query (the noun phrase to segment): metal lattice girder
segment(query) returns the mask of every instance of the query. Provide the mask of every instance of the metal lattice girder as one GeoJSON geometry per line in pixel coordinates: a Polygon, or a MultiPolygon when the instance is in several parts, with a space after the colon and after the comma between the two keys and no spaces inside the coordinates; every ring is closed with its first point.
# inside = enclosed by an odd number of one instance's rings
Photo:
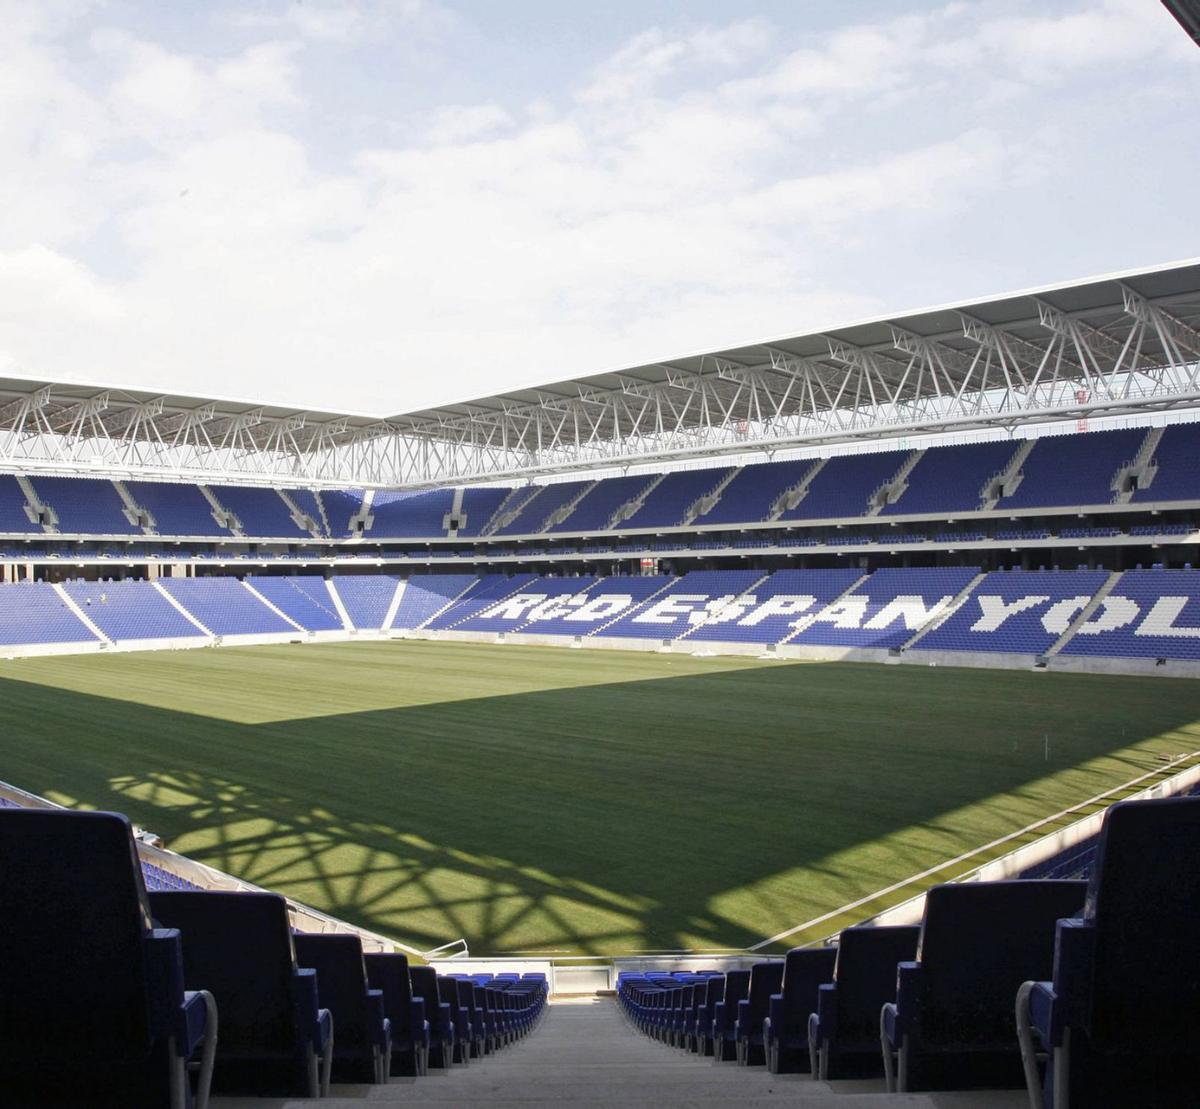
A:
{"type": "Polygon", "coordinates": [[[379,487],[522,478],[537,474],[900,436],[1109,414],[1141,414],[1200,405],[1200,261],[864,322],[764,343],[654,363],[418,412],[380,418],[58,383],[0,379],[0,466],[13,470],[41,469],[210,481],[270,481],[379,487]]]}

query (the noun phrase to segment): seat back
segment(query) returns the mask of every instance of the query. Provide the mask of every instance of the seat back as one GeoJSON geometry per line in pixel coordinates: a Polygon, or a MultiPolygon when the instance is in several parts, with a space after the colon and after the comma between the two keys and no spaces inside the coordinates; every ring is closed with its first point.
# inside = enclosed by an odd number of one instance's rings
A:
{"type": "Polygon", "coordinates": [[[881,1006],[895,999],[898,963],[914,959],[921,927],[915,926],[879,927],[861,926],[846,929],[840,934],[834,972],[837,1010],[837,1037],[841,1040],[877,1039],[881,1006]]]}
{"type": "Polygon", "coordinates": [[[0,1056],[6,1076],[14,1066],[26,1069],[48,1065],[68,1054],[74,1065],[149,1056],[156,1022],[150,1005],[158,1004],[147,963],[147,944],[152,921],[130,824],[121,814],[0,808],[0,1056]]]}
{"type": "Polygon", "coordinates": [[[747,992],[749,1006],[748,1019],[751,1027],[742,1031],[761,1031],[762,1022],[767,1015],[770,996],[779,991],[783,979],[784,963],[780,961],[756,963],[751,969],[747,992]]]}
{"type": "Polygon", "coordinates": [[[286,903],[279,895],[263,892],[171,891],[150,894],[150,909],[159,924],[181,930],[185,986],[189,989],[208,989],[217,1001],[220,1023],[221,1048],[255,1046],[285,1049],[297,1043],[292,984],[296,965],[286,903]]]}
{"type": "Polygon", "coordinates": [[[1196,923],[1200,918],[1200,796],[1120,803],[1111,808],[1105,818],[1083,915],[1095,924],[1095,945],[1090,1009],[1086,1023],[1094,1046],[1109,1050],[1165,1049],[1166,1045],[1195,1044],[1200,1038],[1200,948],[1196,938],[1196,923]]]}
{"type": "Polygon", "coordinates": [[[702,1003],[706,1005],[709,1018],[711,1019],[713,1006],[718,1002],[723,1000],[725,995],[725,974],[709,978],[705,988],[705,992],[702,1003]]]}
{"type": "Polygon", "coordinates": [[[296,933],[293,938],[298,965],[316,970],[319,1005],[331,1011],[334,1023],[335,1049],[339,1051],[346,1045],[361,1045],[372,1041],[372,1030],[368,1028],[367,979],[360,937],[353,934],[320,934],[296,933]]]}
{"type": "Polygon", "coordinates": [[[789,1027],[806,1029],[809,1015],[817,1010],[818,989],[821,985],[833,981],[834,970],[838,948],[830,946],[810,949],[799,948],[789,951],[785,959],[781,989],[783,1000],[783,1015],[786,1023],[789,1027]]]}
{"type": "Polygon", "coordinates": [[[725,1005],[725,1016],[727,1030],[731,1032],[737,1013],[737,1003],[747,997],[751,972],[746,970],[731,970],[725,976],[724,994],[721,999],[725,1005]]]}
{"type": "MultiPolygon", "coordinates": [[[[370,988],[380,990],[383,995],[385,1013],[391,1022],[393,1039],[409,1038],[415,1031],[412,1026],[412,999],[414,995],[407,956],[399,953],[370,952],[363,954],[370,988]]],[[[430,1020],[427,1006],[426,1018],[430,1020]]]]}
{"type": "Polygon", "coordinates": [[[433,1032],[437,1032],[439,1017],[439,1006],[441,999],[436,971],[432,966],[409,966],[409,972],[413,997],[423,997],[425,1008],[425,1016],[433,1032]]]}
{"type": "Polygon", "coordinates": [[[1023,981],[1048,979],[1052,973],[1057,920],[1078,915],[1084,905],[1085,881],[1014,880],[938,885],[927,893],[917,958],[921,965],[921,999],[919,1021],[922,1041],[934,1040],[964,1045],[1015,1044],[1014,997],[1023,981]]]}

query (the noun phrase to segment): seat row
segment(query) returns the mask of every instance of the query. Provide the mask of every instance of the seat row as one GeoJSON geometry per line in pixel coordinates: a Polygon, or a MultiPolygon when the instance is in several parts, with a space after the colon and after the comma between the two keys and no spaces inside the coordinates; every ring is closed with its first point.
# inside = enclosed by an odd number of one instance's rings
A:
{"type": "Polygon", "coordinates": [[[783,1072],[807,1072],[822,1080],[883,1077],[889,1091],[1027,1087],[1034,1107],[1180,1106],[1200,1104],[1200,1082],[1194,1074],[1194,1045],[1200,1032],[1200,947],[1194,936],[1200,913],[1200,797],[1118,803],[1107,813],[1089,881],[1017,880],[939,885],[928,892],[920,926],[859,926],[843,930],[835,947],[799,948],[746,970],[621,974],[617,1001],[638,1029],[663,1042],[700,1056],[783,1072]]]}
{"type": "Polygon", "coordinates": [[[496,1052],[531,1031],[541,1014],[548,990],[545,975],[443,976],[396,953],[364,953],[359,935],[293,933],[285,899],[267,892],[169,891],[147,893],[130,825],[120,814],[2,808],[0,812],[0,896],[5,924],[0,934],[0,1051],[6,1106],[204,1107],[210,1093],[316,1097],[328,1093],[330,1082],[385,1083],[394,1075],[418,1076],[496,1052]]]}

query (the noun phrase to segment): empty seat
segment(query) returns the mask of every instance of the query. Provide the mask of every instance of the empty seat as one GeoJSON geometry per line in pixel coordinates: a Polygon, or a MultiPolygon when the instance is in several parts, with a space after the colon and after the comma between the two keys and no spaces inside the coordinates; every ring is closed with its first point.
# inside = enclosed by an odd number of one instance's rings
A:
{"type": "Polygon", "coordinates": [[[893,1051],[898,1055],[898,1089],[905,1090],[1014,1087],[1023,1083],[1014,1019],[1014,998],[1021,983],[1030,978],[1043,978],[1051,972],[1057,920],[1076,915],[1082,908],[1086,882],[1013,880],[940,885],[927,892],[917,961],[900,964],[896,1002],[884,1005],[882,1026],[884,1061],[890,1090],[897,1088],[892,1071],[893,1051]]]}
{"type": "Polygon", "coordinates": [[[809,1030],[810,1063],[814,1076],[822,1079],[883,1075],[883,1068],[879,1045],[880,1012],[884,1003],[895,1000],[897,964],[914,959],[920,932],[919,926],[881,927],[861,926],[844,930],[839,937],[833,982],[819,986],[816,1012],[810,1015],[809,1030]]]}
{"type": "Polygon", "coordinates": [[[392,1049],[390,1072],[391,1076],[416,1076],[426,1074],[430,1039],[429,1025],[424,998],[414,998],[407,956],[402,954],[371,952],[364,955],[369,985],[382,993],[385,1013],[391,1025],[392,1049]]]}
{"type": "Polygon", "coordinates": [[[414,999],[424,1000],[425,1019],[429,1022],[430,1042],[427,1064],[439,1068],[449,1068],[453,1061],[455,1042],[454,1023],[450,1004],[441,999],[436,971],[428,966],[414,966],[409,968],[414,999]]]}
{"type": "Polygon", "coordinates": [[[353,934],[319,934],[297,933],[294,938],[297,960],[302,966],[313,968],[317,974],[319,1005],[331,1011],[334,1024],[332,1075],[334,1082],[386,1083],[390,1067],[390,1024],[384,1014],[383,997],[380,990],[369,989],[360,938],[353,934]]]}
{"type": "Polygon", "coordinates": [[[124,816],[110,813],[4,808],[0,810],[0,1062],[0,1103],[17,1107],[118,1107],[122,1109],[181,1109],[190,1102],[187,1064],[201,1051],[195,1099],[197,1109],[206,1106],[216,1047],[216,1005],[209,992],[185,992],[179,931],[154,928],[131,828],[124,816]]]}
{"type": "Polygon", "coordinates": [[[784,965],[782,961],[756,963],[752,969],[746,998],[739,1002],[735,1024],[735,1046],[737,1062],[742,1065],[762,1065],[765,1061],[763,1042],[763,1025],[767,1015],[770,998],[778,991],[782,982],[784,965]]]}
{"type": "Polygon", "coordinates": [[[725,986],[723,996],[712,1006],[712,1021],[710,1034],[713,1045],[713,1054],[717,1061],[728,1061],[736,1058],[736,1052],[734,1035],[737,1009],[737,1003],[747,996],[751,971],[736,970],[728,972],[725,976],[725,986]]]}
{"type": "Polygon", "coordinates": [[[1188,797],[1119,803],[1107,812],[1081,918],[1059,922],[1052,978],[1023,984],[1017,998],[1017,1021],[1031,1103],[1059,1109],[1105,1109],[1130,1106],[1155,1109],[1197,1104],[1196,1045],[1200,1040],[1200,947],[1195,938],[1200,912],[1200,798],[1188,797]],[[1048,1054],[1044,1091],[1033,1054],[1038,1045],[1048,1054]]]}
{"type": "Polygon", "coordinates": [[[780,992],[770,999],[767,1018],[763,1027],[764,1049],[768,1068],[771,1073],[809,1072],[810,1066],[808,1027],[809,1016],[817,1007],[818,990],[821,985],[832,981],[837,952],[833,946],[813,949],[797,948],[787,953],[780,992]]]}
{"type": "Polygon", "coordinates": [[[276,894],[254,892],[174,891],[149,894],[151,910],[158,923],[181,931],[185,987],[205,987],[216,997],[220,1015],[220,1035],[212,1086],[218,1093],[316,1097],[328,1092],[332,1023],[328,1010],[318,1010],[316,971],[297,966],[285,899],[276,894]]]}
{"type": "Polygon", "coordinates": [[[694,1049],[699,1055],[710,1056],[714,1053],[712,1033],[712,1021],[715,1007],[724,997],[726,975],[709,977],[705,988],[703,1001],[697,1004],[694,1049]]]}

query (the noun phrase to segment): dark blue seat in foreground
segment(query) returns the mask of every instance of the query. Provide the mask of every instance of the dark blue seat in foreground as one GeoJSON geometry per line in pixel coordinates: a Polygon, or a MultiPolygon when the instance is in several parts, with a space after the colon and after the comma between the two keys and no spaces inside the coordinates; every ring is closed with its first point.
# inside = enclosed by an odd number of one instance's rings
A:
{"type": "Polygon", "coordinates": [[[361,941],[357,934],[322,934],[296,933],[294,938],[297,960],[302,966],[314,969],[317,974],[319,1005],[331,1011],[334,1024],[332,1076],[335,1082],[354,1083],[385,1083],[390,1069],[390,1024],[385,1016],[382,992],[368,988],[361,941]]]}
{"type": "Polygon", "coordinates": [[[737,1058],[734,1035],[738,1002],[746,998],[748,990],[751,971],[746,970],[729,971],[725,976],[725,986],[722,998],[713,1005],[710,1037],[713,1044],[713,1055],[718,1062],[729,1061],[737,1058]]]}
{"type": "Polygon", "coordinates": [[[316,972],[297,966],[285,899],[276,894],[252,892],[174,891],[149,894],[151,910],[157,923],[181,931],[185,986],[207,988],[217,1000],[221,1026],[213,1080],[216,1093],[316,1097],[328,1092],[332,1025],[329,1010],[318,1010],[316,972]]]}
{"type": "Polygon", "coordinates": [[[1051,974],[1057,920],[1074,916],[1082,909],[1086,885],[1083,881],[1015,880],[938,885],[927,893],[916,962],[900,963],[896,1001],[883,1006],[881,1029],[883,1056],[889,1090],[910,1090],[1020,1087],[1023,1078],[1014,1020],[1014,998],[1023,981],[1051,974]]]}
{"type": "Polygon", "coordinates": [[[425,1001],[421,998],[414,999],[407,956],[399,953],[368,952],[364,956],[369,985],[383,995],[384,1011],[391,1025],[392,1049],[390,1072],[391,1076],[418,1076],[426,1074],[430,1041],[429,1023],[425,1015],[425,1001]]]}
{"type": "Polygon", "coordinates": [[[897,964],[914,959],[920,932],[919,926],[881,927],[861,926],[844,930],[839,937],[833,982],[819,986],[816,1012],[809,1019],[810,1063],[813,1075],[821,1080],[850,1077],[871,1077],[884,1074],[879,1044],[880,1012],[884,1004],[895,999],[897,964]]]}
{"type": "Polygon", "coordinates": [[[693,1049],[698,1055],[711,1056],[714,1052],[712,1033],[712,1025],[713,1013],[717,1003],[723,1000],[725,988],[725,974],[709,977],[705,988],[703,999],[697,1003],[693,1049]]]}
{"type": "Polygon", "coordinates": [[[804,1073],[810,1070],[808,1039],[809,1016],[817,1007],[818,990],[821,985],[832,981],[837,950],[834,946],[809,949],[795,948],[786,955],[780,992],[770,999],[768,1015],[763,1027],[764,1046],[768,1068],[771,1073],[804,1073]]]}
{"type": "Polygon", "coordinates": [[[201,1050],[194,1104],[199,1109],[206,1107],[217,1040],[217,1010],[211,994],[185,992],[179,932],[154,928],[130,824],[119,814],[0,808],[0,1103],[13,1109],[87,1106],[126,1109],[180,1109],[192,1103],[188,1064],[201,1050]]]}
{"type": "Polygon", "coordinates": [[[429,1065],[439,1068],[449,1068],[453,1062],[455,1051],[454,1017],[449,1003],[441,1000],[437,974],[434,968],[427,966],[411,966],[410,976],[414,998],[422,998],[430,1032],[429,1065]]]}
{"type": "Polygon", "coordinates": [[[1200,1104],[1197,1050],[1200,1039],[1200,942],[1196,939],[1200,911],[1200,798],[1191,797],[1119,803],[1107,811],[1081,919],[1059,922],[1052,980],[1023,983],[1016,1001],[1016,1016],[1031,1103],[1058,1109],[1104,1109],[1136,1106],[1140,1109],[1170,1109],[1200,1104]],[[1036,1047],[1048,1053],[1044,1086],[1038,1074],[1036,1047]]]}
{"type": "Polygon", "coordinates": [[[782,982],[784,965],[782,961],[756,963],[752,968],[746,998],[738,1003],[734,1034],[736,1058],[739,1065],[762,1065],[765,1061],[763,1038],[763,1025],[767,1016],[770,999],[779,989],[782,982]]]}

